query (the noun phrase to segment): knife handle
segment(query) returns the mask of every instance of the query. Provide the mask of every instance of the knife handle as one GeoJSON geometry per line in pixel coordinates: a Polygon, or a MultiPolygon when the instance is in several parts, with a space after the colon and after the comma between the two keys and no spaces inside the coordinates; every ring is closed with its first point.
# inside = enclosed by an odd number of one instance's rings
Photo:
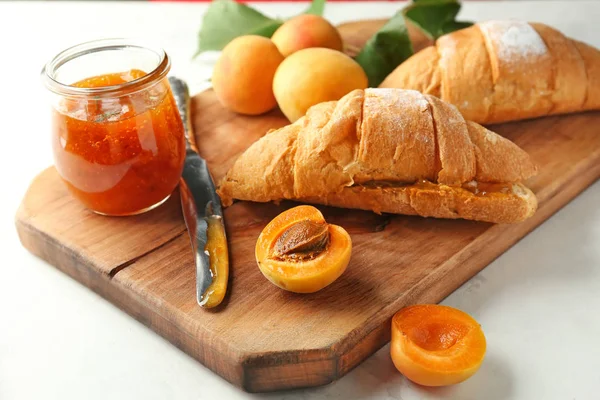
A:
{"type": "Polygon", "coordinates": [[[178,110],[184,126],[184,131],[186,139],[186,148],[191,149],[197,152],[198,150],[191,122],[190,109],[191,98],[190,97],[188,85],[182,80],[171,75],[168,79],[176,104],[178,110]]]}

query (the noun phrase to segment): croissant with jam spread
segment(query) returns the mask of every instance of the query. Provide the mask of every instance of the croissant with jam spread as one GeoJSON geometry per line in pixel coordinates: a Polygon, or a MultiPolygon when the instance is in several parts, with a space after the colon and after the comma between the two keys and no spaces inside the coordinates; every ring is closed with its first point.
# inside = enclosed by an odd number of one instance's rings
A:
{"type": "Polygon", "coordinates": [[[395,69],[382,83],[379,87],[412,89],[436,96],[458,107],[465,118],[483,124],[487,124],[590,110],[600,110],[600,50],[581,42],[568,38],[558,31],[544,24],[510,20],[483,22],[441,37],[437,41],[435,45],[418,52],[395,69]]]}
{"type": "Polygon", "coordinates": [[[457,108],[434,97],[410,90],[392,89],[354,90],[337,102],[325,102],[310,108],[305,116],[292,124],[269,133],[255,143],[242,154],[221,182],[219,193],[224,205],[230,205],[234,199],[264,202],[291,199],[305,202],[391,213],[443,218],[459,218],[500,223],[518,222],[530,217],[537,208],[536,196],[520,182],[536,173],[536,168],[527,153],[510,141],[475,123],[464,120],[457,108]]]}

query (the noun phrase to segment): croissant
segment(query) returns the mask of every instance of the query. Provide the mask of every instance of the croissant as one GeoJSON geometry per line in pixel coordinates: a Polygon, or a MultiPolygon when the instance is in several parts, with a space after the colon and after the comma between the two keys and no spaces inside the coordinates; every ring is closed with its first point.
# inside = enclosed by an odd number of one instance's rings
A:
{"type": "Polygon", "coordinates": [[[546,25],[512,20],[479,23],[439,38],[435,45],[418,52],[398,67],[381,83],[380,87],[413,89],[436,96],[458,107],[465,118],[481,124],[488,124],[558,114],[600,109],[600,50],[586,44],[566,37],[558,31],[546,25]]]}
{"type": "Polygon", "coordinates": [[[518,222],[532,215],[538,206],[535,195],[520,182],[536,173],[536,168],[527,153],[510,141],[475,123],[466,121],[455,107],[434,97],[411,90],[389,89],[354,90],[337,102],[327,102],[311,107],[306,115],[292,124],[268,133],[245,151],[236,161],[221,182],[218,192],[225,206],[232,204],[233,199],[263,202],[291,199],[298,201],[381,212],[443,218],[460,218],[501,223],[518,222]]]}

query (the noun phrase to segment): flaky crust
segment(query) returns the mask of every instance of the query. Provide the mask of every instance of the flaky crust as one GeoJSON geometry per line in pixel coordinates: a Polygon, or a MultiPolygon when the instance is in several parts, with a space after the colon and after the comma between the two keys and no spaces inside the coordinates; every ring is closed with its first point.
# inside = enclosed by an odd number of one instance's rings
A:
{"type": "Polygon", "coordinates": [[[542,116],[600,109],[600,50],[568,38],[558,31],[543,24],[518,21],[489,21],[440,37],[435,45],[414,55],[394,70],[379,87],[413,89],[436,96],[457,106],[466,119],[479,123],[488,124],[531,118],[542,116]]]}
{"type": "Polygon", "coordinates": [[[535,196],[522,185],[511,185],[508,192],[482,196],[461,188],[464,184],[491,183],[516,184],[535,174],[536,168],[526,153],[513,143],[479,125],[464,120],[456,108],[434,97],[410,90],[388,89],[354,90],[337,102],[322,103],[309,109],[306,116],[292,124],[270,133],[252,145],[236,162],[221,183],[219,193],[225,207],[237,199],[262,202],[292,199],[374,211],[449,218],[463,218],[495,222],[516,222],[531,215],[535,209],[535,196]],[[427,186],[411,184],[422,181],[433,182],[427,186]]]}

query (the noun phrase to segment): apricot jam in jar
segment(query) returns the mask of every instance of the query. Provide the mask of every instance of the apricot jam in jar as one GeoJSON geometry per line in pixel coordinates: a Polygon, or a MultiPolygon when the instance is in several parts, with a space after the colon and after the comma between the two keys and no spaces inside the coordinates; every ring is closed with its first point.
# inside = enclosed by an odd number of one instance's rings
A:
{"type": "Polygon", "coordinates": [[[119,216],[138,214],[152,209],[166,201],[179,182],[185,155],[184,128],[166,76],[170,68],[169,58],[163,50],[135,40],[109,39],[81,44],[63,51],[48,63],[42,71],[42,77],[46,86],[52,93],[52,146],[56,169],[72,194],[88,208],[100,214],[119,216]]]}

